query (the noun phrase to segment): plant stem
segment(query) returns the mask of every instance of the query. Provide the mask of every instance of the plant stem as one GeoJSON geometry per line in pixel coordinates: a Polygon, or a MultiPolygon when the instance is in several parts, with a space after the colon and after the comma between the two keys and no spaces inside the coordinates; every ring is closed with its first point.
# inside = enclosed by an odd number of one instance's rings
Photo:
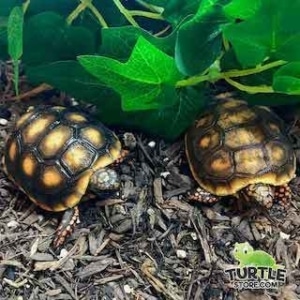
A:
{"type": "Polygon", "coordinates": [[[254,68],[243,70],[233,70],[226,72],[222,73],[227,77],[239,77],[246,76],[262,72],[267,70],[273,68],[286,64],[287,62],[282,60],[278,60],[278,61],[273,62],[263,65],[259,65],[254,68]]]}
{"type": "Polygon", "coordinates": [[[92,0],[80,0],[81,2],[70,14],[67,18],[67,24],[70,25],[71,25],[74,20],[79,16],[79,14],[87,8],[89,8],[96,17],[103,28],[108,28],[108,25],[105,20],[101,14],[94,5],[93,6],[92,0]]]}
{"type": "Polygon", "coordinates": [[[102,15],[98,10],[92,3],[91,1],[88,5],[88,7],[93,13],[96,17],[103,28],[107,28],[109,27],[102,15]]]}
{"type": "Polygon", "coordinates": [[[76,18],[77,18],[80,13],[86,9],[86,4],[84,3],[80,3],[69,15],[66,20],[67,24],[70,25],[71,25],[76,18]]]}
{"type": "Polygon", "coordinates": [[[261,93],[274,93],[274,91],[272,87],[270,86],[250,86],[244,85],[227,77],[223,77],[225,78],[223,79],[236,88],[242,91],[246,92],[250,94],[261,93]]]}
{"type": "Polygon", "coordinates": [[[163,12],[163,8],[158,6],[152,5],[147,3],[142,0],[136,0],[140,5],[153,12],[161,13],[163,12]]]}
{"type": "Polygon", "coordinates": [[[161,14],[150,12],[138,10],[131,10],[127,12],[132,16],[138,16],[145,17],[150,19],[163,20],[163,18],[161,14]]]}
{"type": "MultiPolygon", "coordinates": [[[[222,73],[220,73],[218,77],[213,79],[217,79],[216,80],[234,77],[241,77],[250,75],[262,72],[267,70],[273,68],[283,65],[287,63],[288,62],[280,60],[278,61],[273,62],[263,65],[259,65],[254,68],[243,70],[232,70],[222,73]]],[[[177,88],[181,87],[190,86],[196,85],[204,81],[208,81],[210,79],[209,75],[199,75],[197,76],[193,76],[187,79],[181,80],[177,82],[176,86],[177,88]]]]}
{"type": "Polygon", "coordinates": [[[125,15],[124,16],[131,25],[135,27],[139,27],[139,25],[138,24],[130,14],[126,8],[124,7],[120,1],[121,0],[113,0],[113,1],[119,10],[121,14],[125,15]]]}

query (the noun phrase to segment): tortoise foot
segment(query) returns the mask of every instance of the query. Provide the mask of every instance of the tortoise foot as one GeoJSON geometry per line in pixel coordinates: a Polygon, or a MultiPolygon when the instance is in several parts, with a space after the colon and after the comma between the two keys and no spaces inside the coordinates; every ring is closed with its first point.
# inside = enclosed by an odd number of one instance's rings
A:
{"type": "Polygon", "coordinates": [[[64,244],[65,241],[67,237],[71,235],[75,228],[76,224],[80,223],[79,216],[79,211],[78,207],[74,207],[65,211],[61,222],[58,228],[57,229],[56,236],[53,243],[55,248],[59,247],[64,244]]]}
{"type": "Polygon", "coordinates": [[[217,202],[218,200],[219,202],[219,197],[216,196],[210,193],[199,187],[188,193],[188,199],[194,201],[195,201],[206,204],[212,204],[217,202]]]}
{"type": "Polygon", "coordinates": [[[288,208],[290,204],[292,197],[292,193],[291,188],[287,185],[289,184],[283,184],[285,185],[277,186],[275,188],[275,197],[276,201],[285,208],[288,208]]]}

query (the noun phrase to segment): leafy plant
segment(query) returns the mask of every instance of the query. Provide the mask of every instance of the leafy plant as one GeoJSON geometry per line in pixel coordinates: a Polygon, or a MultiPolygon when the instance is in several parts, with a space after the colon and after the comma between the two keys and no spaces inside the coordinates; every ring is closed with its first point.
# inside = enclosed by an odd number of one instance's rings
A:
{"type": "MultiPolygon", "coordinates": [[[[0,52],[0,59],[7,59],[8,55],[15,62],[21,58],[29,81],[33,84],[46,83],[84,101],[94,103],[98,108],[100,119],[106,123],[143,130],[170,139],[178,137],[192,122],[210,100],[215,91],[235,90],[237,94],[253,103],[272,105],[298,103],[300,99],[300,30],[298,23],[300,0],[252,0],[140,0],[132,1],[110,0],[95,1],[89,0],[63,0],[57,1],[28,0],[23,9],[26,14],[20,14],[22,1],[1,0],[0,9],[0,52]]],[[[15,74],[15,83],[17,89],[17,78],[15,74]]],[[[15,64],[16,73],[18,64],[15,64]]]]}
{"type": "Polygon", "coordinates": [[[16,94],[19,94],[18,88],[19,60],[21,58],[23,51],[23,11],[21,7],[17,6],[12,9],[12,10],[9,16],[8,21],[7,27],[8,45],[8,52],[12,60],[14,68],[14,74],[13,78],[15,86],[16,94]]]}

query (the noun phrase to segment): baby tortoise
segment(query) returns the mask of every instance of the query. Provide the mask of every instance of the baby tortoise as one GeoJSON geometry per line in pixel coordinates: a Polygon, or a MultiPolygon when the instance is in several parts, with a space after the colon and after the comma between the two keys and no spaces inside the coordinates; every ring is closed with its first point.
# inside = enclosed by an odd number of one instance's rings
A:
{"type": "Polygon", "coordinates": [[[6,174],[35,204],[47,211],[57,212],[65,211],[54,241],[54,246],[57,247],[63,244],[66,237],[71,234],[75,224],[79,222],[79,212],[77,206],[88,191],[99,192],[106,190],[118,190],[120,183],[115,170],[106,167],[122,158],[123,153],[120,141],[114,133],[99,122],[93,119],[87,114],[75,109],[58,106],[50,107],[40,106],[30,110],[20,117],[13,132],[8,139],[3,161],[6,174]]]}
{"type": "Polygon", "coordinates": [[[185,149],[190,168],[194,178],[200,187],[188,198],[206,203],[214,203],[224,196],[232,195],[239,199],[244,199],[250,201],[255,200],[265,207],[270,208],[275,200],[285,207],[289,205],[291,198],[291,191],[288,184],[295,177],[296,163],[295,154],[289,141],[284,132],[284,125],[282,120],[268,108],[263,106],[250,106],[244,101],[236,100],[229,97],[219,100],[218,104],[202,114],[187,132],[185,138],[185,149]]]}

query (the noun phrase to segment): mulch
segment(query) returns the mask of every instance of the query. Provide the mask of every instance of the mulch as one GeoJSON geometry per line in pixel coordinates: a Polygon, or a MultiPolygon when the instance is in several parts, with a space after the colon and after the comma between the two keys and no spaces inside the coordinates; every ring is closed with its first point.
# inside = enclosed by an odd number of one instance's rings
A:
{"type": "MultiPolygon", "coordinates": [[[[241,299],[270,299],[287,300],[300,299],[300,241],[299,192],[300,182],[297,177],[291,184],[294,195],[291,207],[287,211],[276,205],[269,211],[262,210],[253,203],[242,211],[237,209],[236,200],[230,197],[223,199],[212,207],[188,201],[186,194],[195,184],[188,167],[182,139],[172,143],[137,132],[118,131],[120,138],[128,142],[131,149],[128,158],[117,167],[122,181],[122,195],[97,196],[80,204],[80,223],[61,249],[53,249],[52,242],[61,214],[48,213],[38,208],[1,172],[0,177],[0,299],[49,300],[95,299],[119,300],[128,299],[143,300],[170,299],[174,300],[193,299],[241,299]],[[287,284],[278,290],[239,291],[235,289],[224,271],[226,267],[237,265],[231,253],[235,243],[249,241],[254,248],[265,250],[287,269],[287,284]]],[[[14,95],[3,63],[0,79],[0,103],[11,110],[12,115],[8,122],[0,122],[0,151],[2,156],[5,145],[5,140],[19,114],[30,105],[44,101],[61,104],[71,102],[69,97],[58,91],[45,92],[27,99],[10,101],[14,95]]],[[[21,77],[21,94],[30,91],[25,79],[21,77]]],[[[294,126],[293,135],[298,135],[294,126]]]]}

